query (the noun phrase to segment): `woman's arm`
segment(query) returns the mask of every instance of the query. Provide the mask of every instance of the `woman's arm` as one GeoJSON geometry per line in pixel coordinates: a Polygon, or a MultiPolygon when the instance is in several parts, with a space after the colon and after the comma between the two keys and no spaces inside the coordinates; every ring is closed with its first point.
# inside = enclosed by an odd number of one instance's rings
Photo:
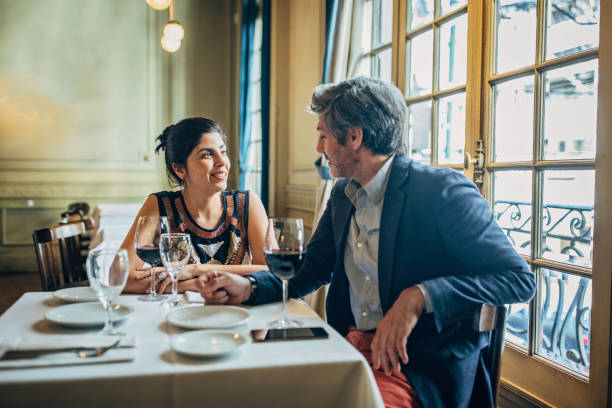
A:
{"type": "Polygon", "coordinates": [[[252,259],[252,264],[263,266],[250,272],[267,269],[264,253],[264,245],[266,234],[268,227],[268,217],[265,209],[260,199],[256,193],[249,191],[249,201],[248,224],[247,228],[248,234],[249,248],[252,259]]]}
{"type": "Polygon", "coordinates": [[[129,259],[130,270],[124,293],[148,293],[151,285],[150,271],[147,268],[146,272],[142,269],[144,262],[136,255],[134,241],[137,221],[140,216],[159,216],[159,211],[156,195],[150,195],[143,204],[121,246],[127,250],[129,259]]]}

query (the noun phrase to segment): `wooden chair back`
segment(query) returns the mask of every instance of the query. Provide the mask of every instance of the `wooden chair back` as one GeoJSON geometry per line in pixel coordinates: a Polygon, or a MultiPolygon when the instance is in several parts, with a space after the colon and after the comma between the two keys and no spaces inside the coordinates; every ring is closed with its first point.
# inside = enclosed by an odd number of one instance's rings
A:
{"type": "Polygon", "coordinates": [[[491,336],[489,346],[482,350],[482,354],[485,366],[489,374],[493,395],[493,400],[494,406],[497,406],[497,398],[499,382],[501,363],[505,341],[504,338],[507,308],[506,306],[492,306],[483,304],[474,316],[473,329],[479,332],[491,332],[491,336]]]}
{"type": "Polygon", "coordinates": [[[76,286],[87,283],[87,278],[84,266],[84,257],[81,250],[80,236],[86,231],[86,225],[82,222],[74,222],[34,231],[33,236],[41,279],[41,286],[43,291],[52,291],[63,287],[76,286]]]}

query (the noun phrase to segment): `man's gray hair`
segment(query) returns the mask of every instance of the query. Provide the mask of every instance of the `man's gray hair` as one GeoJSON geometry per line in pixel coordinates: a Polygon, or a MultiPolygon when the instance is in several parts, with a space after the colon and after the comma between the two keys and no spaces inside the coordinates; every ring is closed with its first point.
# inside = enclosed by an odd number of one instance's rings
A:
{"type": "Polygon", "coordinates": [[[322,117],[325,124],[341,145],[345,146],[347,130],[351,128],[361,128],[363,132],[362,144],[376,154],[404,153],[403,138],[407,108],[403,96],[397,87],[378,79],[360,76],[335,83],[321,85],[315,88],[311,100],[309,111],[322,117]]]}

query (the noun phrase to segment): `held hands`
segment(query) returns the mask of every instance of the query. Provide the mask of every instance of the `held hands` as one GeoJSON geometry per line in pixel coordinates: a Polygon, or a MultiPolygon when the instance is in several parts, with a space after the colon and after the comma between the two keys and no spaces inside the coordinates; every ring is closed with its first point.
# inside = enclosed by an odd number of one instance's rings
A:
{"type": "Polygon", "coordinates": [[[225,272],[214,271],[210,271],[202,274],[196,281],[196,285],[201,295],[205,300],[206,304],[223,304],[238,305],[248,300],[251,293],[251,284],[249,280],[239,275],[225,272]]]}
{"type": "Polygon", "coordinates": [[[420,290],[416,287],[410,287],[403,291],[378,325],[374,338],[371,345],[373,366],[376,370],[382,368],[387,375],[394,373],[399,374],[401,369],[400,366],[400,359],[405,364],[409,363],[406,348],[408,338],[416,325],[421,314],[425,307],[425,300],[420,290]]]}

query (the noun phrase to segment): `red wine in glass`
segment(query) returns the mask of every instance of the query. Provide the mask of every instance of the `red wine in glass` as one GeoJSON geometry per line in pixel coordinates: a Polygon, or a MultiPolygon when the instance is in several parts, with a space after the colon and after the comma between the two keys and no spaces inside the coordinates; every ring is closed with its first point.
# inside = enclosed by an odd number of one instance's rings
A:
{"type": "Polygon", "coordinates": [[[161,263],[161,259],[158,245],[150,244],[146,244],[136,248],[136,253],[139,258],[150,265],[155,266],[161,263]]]}
{"type": "Polygon", "coordinates": [[[265,253],[266,262],[272,273],[280,279],[287,280],[292,279],[299,270],[303,262],[305,255],[305,251],[293,250],[280,250],[274,249],[265,253]]]}
{"type": "Polygon", "coordinates": [[[149,294],[138,297],[139,300],[146,301],[160,301],[164,298],[155,292],[155,276],[152,268],[161,264],[161,258],[159,248],[160,234],[169,232],[169,227],[167,217],[163,216],[140,216],[137,221],[135,235],[134,239],[135,251],[139,258],[151,266],[151,288],[149,294]]]}

